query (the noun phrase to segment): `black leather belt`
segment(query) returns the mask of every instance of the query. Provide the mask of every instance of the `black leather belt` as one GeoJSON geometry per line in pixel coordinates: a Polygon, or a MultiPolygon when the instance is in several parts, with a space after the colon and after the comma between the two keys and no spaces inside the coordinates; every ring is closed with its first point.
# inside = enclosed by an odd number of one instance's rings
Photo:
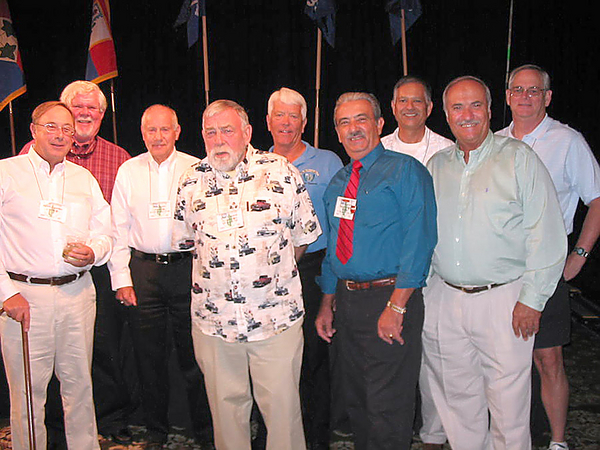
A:
{"type": "Polygon", "coordinates": [[[465,287],[452,284],[446,281],[443,281],[449,286],[456,289],[468,294],[473,294],[493,289],[493,288],[501,286],[508,283],[495,283],[483,286],[469,287],[465,287]]]}
{"type": "Polygon", "coordinates": [[[30,284],[35,284],[55,286],[59,286],[73,282],[82,277],[87,271],[81,271],[80,273],[57,277],[44,278],[32,277],[27,275],[14,273],[12,272],[7,272],[10,278],[16,281],[24,282],[30,284]]]}
{"type": "Polygon", "coordinates": [[[389,286],[394,285],[396,281],[396,277],[390,277],[370,281],[360,282],[349,280],[344,280],[344,283],[348,291],[364,290],[389,286]]]}
{"type": "Polygon", "coordinates": [[[162,264],[166,265],[180,260],[191,256],[191,252],[176,252],[160,254],[148,253],[142,252],[136,249],[131,248],[131,254],[135,257],[139,259],[154,261],[158,264],[162,264]]]}

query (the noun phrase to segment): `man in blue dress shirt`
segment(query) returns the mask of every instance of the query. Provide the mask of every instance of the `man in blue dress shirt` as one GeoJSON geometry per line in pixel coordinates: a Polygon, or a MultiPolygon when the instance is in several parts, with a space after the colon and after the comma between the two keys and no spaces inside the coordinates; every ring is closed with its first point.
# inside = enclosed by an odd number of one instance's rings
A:
{"type": "MultiPolygon", "coordinates": [[[[309,245],[298,266],[301,279],[306,316],[303,324],[304,342],[304,349],[300,385],[300,392],[305,431],[310,448],[314,450],[329,450],[329,417],[330,403],[328,346],[317,334],[314,323],[319,309],[322,293],[315,279],[320,273],[326,247],[326,238],[322,234],[316,241],[309,245]]],[[[301,139],[307,122],[306,116],[307,103],[301,94],[291,89],[284,87],[271,94],[268,103],[267,126],[273,138],[273,147],[269,150],[285,157],[299,170],[312,201],[320,223],[326,220],[323,194],[331,179],[343,166],[339,157],[333,152],[316,148],[301,139]]]]}
{"type": "Polygon", "coordinates": [[[379,137],[384,123],[378,101],[373,95],[365,93],[345,93],[338,99],[334,113],[334,120],[339,139],[353,162],[334,176],[324,195],[327,220],[323,227],[327,234],[328,250],[322,268],[321,287],[324,294],[316,323],[319,335],[328,342],[335,336],[340,346],[340,360],[345,399],[354,435],[356,449],[410,449],[415,406],[415,395],[421,356],[421,333],[423,321],[423,302],[420,288],[424,286],[434,248],[437,241],[435,201],[431,177],[423,165],[410,156],[387,151],[381,145],[379,137]]]}

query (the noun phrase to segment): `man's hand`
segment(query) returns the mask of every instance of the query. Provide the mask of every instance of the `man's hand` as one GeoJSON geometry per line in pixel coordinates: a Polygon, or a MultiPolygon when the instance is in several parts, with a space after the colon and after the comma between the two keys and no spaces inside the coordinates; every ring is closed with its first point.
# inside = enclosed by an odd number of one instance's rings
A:
{"type": "MultiPolygon", "coordinates": [[[[386,306],[383,311],[378,321],[378,336],[388,344],[392,344],[396,341],[403,345],[404,341],[401,335],[403,327],[404,314],[399,313],[386,306]]],[[[399,307],[405,307],[414,290],[413,288],[395,288],[390,298],[390,302],[399,307]]]]}
{"type": "Polygon", "coordinates": [[[4,301],[3,306],[4,311],[6,312],[7,316],[13,319],[18,322],[22,323],[24,331],[29,331],[30,325],[30,307],[28,301],[20,294],[16,294],[4,301]]]}
{"type": "Polygon", "coordinates": [[[333,313],[335,294],[324,294],[321,303],[319,312],[315,321],[315,325],[318,335],[324,340],[331,344],[331,340],[336,331],[333,327],[333,323],[334,313],[333,313]]]}
{"type": "Polygon", "coordinates": [[[586,258],[575,253],[571,252],[568,256],[566,262],[563,272],[563,277],[565,281],[569,281],[579,274],[579,273],[586,262],[586,258]]]}
{"type": "Polygon", "coordinates": [[[133,286],[127,286],[120,288],[116,291],[116,299],[120,301],[123,305],[128,306],[137,306],[137,298],[133,286]]]}
{"type": "Polygon", "coordinates": [[[403,345],[404,341],[401,335],[403,324],[404,315],[393,311],[390,307],[385,307],[378,321],[378,336],[388,344],[392,344],[396,341],[403,345]]]}
{"type": "Polygon", "coordinates": [[[75,244],[70,249],[68,253],[64,254],[64,258],[65,262],[77,267],[84,267],[93,264],[95,261],[95,255],[93,251],[89,246],[82,244],[75,244]]]}
{"type": "Polygon", "coordinates": [[[519,302],[517,302],[513,310],[513,316],[512,325],[514,333],[517,338],[522,337],[526,341],[531,337],[533,337],[539,330],[539,321],[542,313],[519,302]]]}

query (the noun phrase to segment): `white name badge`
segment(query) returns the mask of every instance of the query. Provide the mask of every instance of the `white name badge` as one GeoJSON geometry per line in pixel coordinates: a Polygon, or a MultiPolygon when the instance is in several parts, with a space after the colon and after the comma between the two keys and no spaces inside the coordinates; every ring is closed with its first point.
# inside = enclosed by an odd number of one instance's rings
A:
{"type": "Polygon", "coordinates": [[[243,217],[241,209],[235,209],[224,213],[219,213],[217,216],[217,224],[218,230],[222,232],[232,229],[239,228],[243,226],[243,217]]]}
{"type": "Polygon", "coordinates": [[[67,209],[63,204],[50,201],[42,200],[40,203],[38,217],[44,219],[65,223],[67,214],[67,209]]]}
{"type": "Polygon", "coordinates": [[[337,199],[335,208],[334,213],[334,217],[349,220],[353,220],[356,208],[357,201],[356,199],[339,196],[337,199]]]}
{"type": "Polygon", "coordinates": [[[154,202],[149,204],[149,216],[148,214],[149,219],[173,218],[170,202],[165,201],[163,202],[154,202]]]}

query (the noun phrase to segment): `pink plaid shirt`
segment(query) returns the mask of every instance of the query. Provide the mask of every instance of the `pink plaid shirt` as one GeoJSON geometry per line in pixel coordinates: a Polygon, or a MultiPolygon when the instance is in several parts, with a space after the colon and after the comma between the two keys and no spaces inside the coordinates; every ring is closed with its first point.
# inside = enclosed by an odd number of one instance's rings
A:
{"type": "MultiPolygon", "coordinates": [[[[92,173],[97,180],[104,196],[107,202],[110,203],[113,189],[117,172],[120,165],[131,157],[126,150],[98,136],[90,144],[83,146],[74,143],[72,149],[67,156],[66,159],[87,169],[92,173]]],[[[19,154],[27,154],[33,143],[33,139],[23,147],[19,154]]]]}

